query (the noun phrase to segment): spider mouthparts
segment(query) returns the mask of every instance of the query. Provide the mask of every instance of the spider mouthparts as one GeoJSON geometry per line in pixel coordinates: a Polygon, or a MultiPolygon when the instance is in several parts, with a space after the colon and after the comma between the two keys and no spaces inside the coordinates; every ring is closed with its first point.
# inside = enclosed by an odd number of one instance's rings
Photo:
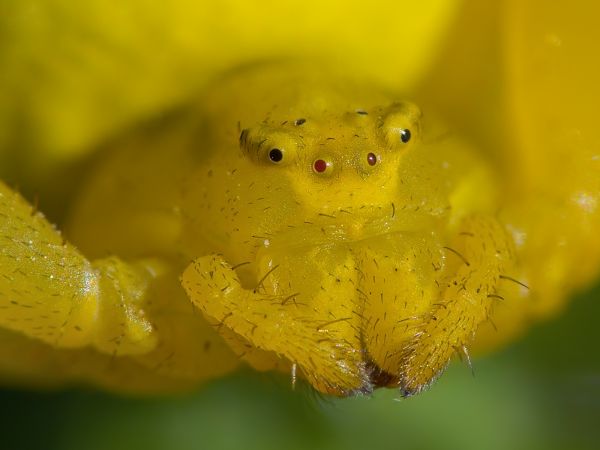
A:
{"type": "Polygon", "coordinates": [[[366,364],[366,369],[369,376],[369,380],[373,388],[388,387],[393,387],[398,386],[399,381],[399,377],[392,374],[379,367],[374,361],[368,360],[366,364]]]}

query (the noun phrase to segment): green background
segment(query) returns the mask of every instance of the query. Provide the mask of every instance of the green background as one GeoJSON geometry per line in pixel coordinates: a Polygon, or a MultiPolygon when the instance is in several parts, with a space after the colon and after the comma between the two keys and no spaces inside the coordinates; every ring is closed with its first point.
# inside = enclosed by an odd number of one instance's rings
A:
{"type": "Polygon", "coordinates": [[[171,450],[188,449],[403,449],[596,449],[600,448],[600,326],[600,289],[599,285],[575,300],[565,314],[555,321],[535,327],[525,339],[497,353],[475,360],[475,377],[465,365],[456,362],[428,392],[409,399],[399,399],[395,390],[379,391],[372,397],[333,400],[319,396],[304,386],[292,391],[287,379],[266,374],[240,373],[210,384],[192,395],[157,399],[130,399],[97,392],[79,390],[45,393],[6,390],[1,392],[0,449],[167,449],[171,450]]]}

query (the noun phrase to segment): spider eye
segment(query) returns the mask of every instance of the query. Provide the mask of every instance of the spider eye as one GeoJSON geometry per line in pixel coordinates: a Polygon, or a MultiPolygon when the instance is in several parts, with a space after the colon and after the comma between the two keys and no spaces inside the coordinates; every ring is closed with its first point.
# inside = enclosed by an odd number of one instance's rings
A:
{"type": "Polygon", "coordinates": [[[367,156],[367,162],[370,166],[374,166],[377,162],[377,156],[373,153],[368,153],[367,156]]]}
{"type": "Polygon", "coordinates": [[[410,141],[411,137],[411,133],[409,129],[401,129],[400,132],[400,138],[403,143],[407,143],[410,141]]]}
{"type": "Polygon", "coordinates": [[[313,164],[313,170],[317,173],[322,173],[326,171],[330,164],[326,161],[322,159],[317,159],[313,164]]]}
{"type": "Polygon", "coordinates": [[[269,158],[272,162],[277,163],[281,162],[283,158],[283,151],[277,148],[274,148],[269,151],[269,158]]]}

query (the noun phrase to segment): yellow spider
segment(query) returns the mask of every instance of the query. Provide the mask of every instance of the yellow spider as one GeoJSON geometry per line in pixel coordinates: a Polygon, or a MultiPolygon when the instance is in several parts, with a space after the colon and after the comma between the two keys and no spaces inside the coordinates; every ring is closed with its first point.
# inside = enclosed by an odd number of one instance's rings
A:
{"type": "MultiPolygon", "coordinates": [[[[455,353],[468,359],[471,347],[489,348],[515,336],[533,320],[556,311],[572,290],[594,279],[600,264],[598,162],[593,149],[576,147],[572,161],[563,154],[546,155],[539,147],[522,158],[522,165],[499,168],[428,111],[364,79],[339,74],[338,70],[298,63],[246,66],[224,76],[189,107],[116,144],[89,176],[72,210],[64,238],[33,206],[0,182],[0,369],[4,378],[34,385],[82,381],[126,392],[165,392],[185,390],[234,370],[242,360],[259,370],[280,370],[305,379],[320,392],[341,396],[369,392],[378,387],[398,387],[404,396],[421,392],[443,371],[455,353]],[[560,184],[549,183],[549,174],[566,173],[560,184]]],[[[571,144],[561,130],[566,154],[571,144]]]]}
{"type": "Polygon", "coordinates": [[[40,377],[79,377],[125,390],[178,389],[233,370],[240,358],[259,369],[280,369],[307,379],[318,391],[338,395],[370,391],[377,386],[398,386],[406,396],[421,391],[443,370],[456,351],[467,356],[474,334],[492,316],[497,302],[507,301],[511,315],[499,318],[500,333],[512,332],[504,321],[516,321],[532,304],[526,283],[537,287],[534,271],[518,263],[530,247],[514,240],[532,232],[498,202],[494,175],[466,144],[412,104],[351,80],[341,80],[327,71],[286,64],[254,67],[226,77],[186,113],[148,134],[125,141],[93,174],[75,211],[67,232],[76,249],[26,202],[3,185],[0,198],[1,326],[22,335],[20,345],[26,357],[4,362],[8,370],[30,370],[40,377]],[[27,359],[26,346],[41,347],[47,345],[48,365],[27,359]]]}

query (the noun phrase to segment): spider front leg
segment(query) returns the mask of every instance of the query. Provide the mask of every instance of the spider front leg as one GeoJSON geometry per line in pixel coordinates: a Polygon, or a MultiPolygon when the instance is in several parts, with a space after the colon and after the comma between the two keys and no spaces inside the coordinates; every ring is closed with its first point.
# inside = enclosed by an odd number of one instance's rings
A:
{"type": "Polygon", "coordinates": [[[486,216],[470,216],[463,220],[450,244],[444,247],[447,263],[444,271],[447,275],[440,281],[439,297],[428,312],[422,315],[413,329],[413,337],[406,342],[400,351],[399,368],[400,377],[399,386],[405,395],[416,394],[426,387],[441,373],[455,353],[464,354],[468,358],[468,347],[480,325],[490,319],[494,304],[503,298],[500,290],[501,280],[513,271],[514,251],[512,241],[502,226],[494,218],[486,216]]]}
{"type": "Polygon", "coordinates": [[[151,281],[165,268],[160,261],[146,260],[130,264],[113,257],[90,262],[72,245],[64,241],[62,237],[41,213],[37,212],[20,196],[0,182],[0,326],[60,348],[75,348],[91,346],[104,353],[116,355],[147,353],[156,345],[156,337],[152,325],[144,314],[144,303],[151,281]]]}
{"type": "Polygon", "coordinates": [[[511,240],[501,225],[494,218],[483,216],[470,216],[462,221],[453,237],[446,241],[433,234],[393,234],[379,240],[367,241],[355,250],[360,256],[361,268],[365,275],[361,282],[361,289],[365,296],[365,304],[363,330],[365,344],[371,362],[371,377],[382,385],[399,386],[405,395],[413,395],[426,387],[441,373],[455,353],[468,357],[468,348],[479,325],[490,319],[493,305],[503,298],[500,287],[503,276],[512,272],[514,257],[511,240]]]}
{"type": "Polygon", "coordinates": [[[187,268],[182,277],[183,285],[193,303],[210,318],[218,321],[218,327],[225,327],[255,347],[282,356],[298,367],[306,379],[319,391],[336,395],[347,395],[351,392],[369,390],[370,386],[364,366],[360,342],[360,314],[356,304],[357,272],[351,255],[344,249],[313,250],[303,253],[290,251],[272,260],[278,263],[263,265],[265,275],[255,288],[243,288],[235,271],[220,255],[212,255],[199,258],[187,268]]]}

